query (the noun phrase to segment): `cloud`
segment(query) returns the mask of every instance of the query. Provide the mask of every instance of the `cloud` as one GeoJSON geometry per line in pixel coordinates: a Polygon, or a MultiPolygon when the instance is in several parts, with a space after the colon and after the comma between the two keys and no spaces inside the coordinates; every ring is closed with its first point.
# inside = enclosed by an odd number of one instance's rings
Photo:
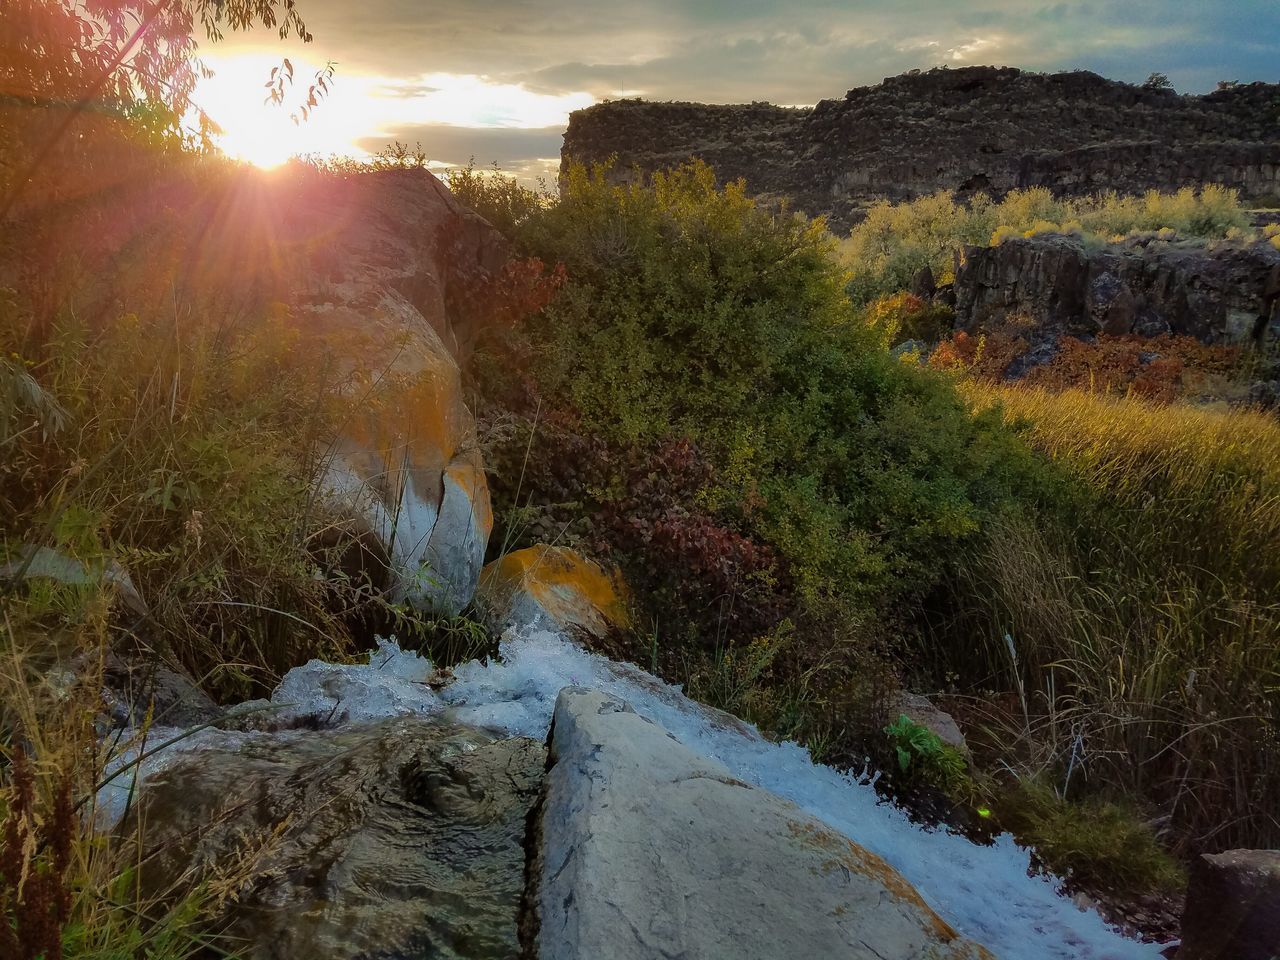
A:
{"type": "MultiPolygon", "coordinates": [[[[338,79],[378,76],[406,103],[396,120],[404,129],[429,122],[475,123],[476,111],[445,110],[445,102],[479,98],[434,81],[436,75],[485,78],[488,92],[505,90],[485,102],[485,125],[546,127],[575,104],[621,95],[723,102],[811,103],[910,69],[944,64],[999,63],[1039,70],[1085,68],[1118,79],[1140,82],[1152,71],[1165,72],[1182,92],[1206,92],[1220,79],[1280,81],[1280,3],[1275,0],[1044,0],[790,0],[596,0],[492,0],[480,6],[470,0],[305,0],[300,5],[316,38],[310,56],[338,61],[338,79]]],[[[280,47],[263,34],[232,39],[231,45],[280,47]]],[[[478,157],[489,141],[476,139],[478,157]]]]}
{"type": "Polygon", "coordinates": [[[376,152],[393,139],[412,145],[420,143],[424,152],[432,161],[449,166],[465,166],[473,157],[478,166],[486,167],[495,162],[505,170],[529,177],[546,173],[546,160],[554,166],[558,161],[564,130],[563,126],[540,128],[491,128],[483,129],[443,124],[405,124],[388,128],[385,134],[371,135],[357,141],[357,145],[369,153],[376,152]]]}

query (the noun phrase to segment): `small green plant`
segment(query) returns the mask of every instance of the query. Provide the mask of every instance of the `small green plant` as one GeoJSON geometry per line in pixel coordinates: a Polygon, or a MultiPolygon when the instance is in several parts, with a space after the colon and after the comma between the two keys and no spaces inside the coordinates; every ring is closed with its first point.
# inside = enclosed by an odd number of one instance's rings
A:
{"type": "Polygon", "coordinates": [[[497,654],[497,640],[480,619],[469,611],[450,617],[430,617],[407,605],[395,605],[388,608],[393,631],[403,649],[417,651],[438,667],[449,667],[475,659],[483,659],[497,654]]]}
{"type": "Polygon", "coordinates": [[[898,771],[911,781],[935,787],[949,792],[960,786],[967,777],[967,761],[958,750],[943,742],[937,734],[902,713],[896,720],[884,728],[884,733],[891,741],[898,763],[898,771]]]}

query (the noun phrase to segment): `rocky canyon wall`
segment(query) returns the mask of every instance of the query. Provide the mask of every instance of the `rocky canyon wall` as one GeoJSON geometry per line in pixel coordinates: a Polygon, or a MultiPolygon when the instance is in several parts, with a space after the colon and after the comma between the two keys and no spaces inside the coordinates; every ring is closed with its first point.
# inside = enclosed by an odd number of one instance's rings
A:
{"type": "Polygon", "coordinates": [[[786,198],[811,215],[825,214],[839,230],[857,221],[863,208],[878,199],[905,200],[943,189],[1001,194],[1015,188],[1044,185],[1065,196],[1108,190],[1129,192],[1213,182],[1234,186],[1250,197],[1280,193],[1280,85],[1253,83],[1197,97],[1133,86],[1083,71],[1046,75],[1009,68],[973,67],[904,74],[807,108],[784,108],[768,104],[712,105],[625,100],[604,103],[573,113],[564,141],[562,161],[600,162],[616,156],[615,176],[622,179],[667,168],[696,156],[709,162],[724,180],[745,177],[752,192],[766,198],[786,198]]]}

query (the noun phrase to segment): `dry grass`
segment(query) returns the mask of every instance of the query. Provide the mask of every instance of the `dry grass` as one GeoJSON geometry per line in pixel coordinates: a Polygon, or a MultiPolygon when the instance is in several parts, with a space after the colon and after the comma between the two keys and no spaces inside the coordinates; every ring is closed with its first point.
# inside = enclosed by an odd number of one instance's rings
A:
{"type": "Polygon", "coordinates": [[[1212,409],[968,383],[962,389],[975,408],[1000,403],[1007,419],[1022,426],[1030,443],[1066,470],[1075,488],[1069,506],[1036,518],[1015,512],[991,524],[985,541],[962,566],[960,590],[969,611],[948,627],[977,642],[987,674],[1022,692],[1021,730],[1008,730],[1023,763],[1045,775],[1075,778],[1076,787],[1111,785],[1155,803],[1177,842],[1188,848],[1276,844],[1280,835],[1280,550],[1280,423],[1250,411],[1212,409]]]}
{"type": "Polygon", "coordinates": [[[345,541],[315,500],[313,483],[328,439],[347,405],[320,345],[308,346],[281,311],[244,329],[191,309],[142,318],[128,315],[96,331],[68,317],[32,357],[19,353],[25,322],[16,297],[0,316],[5,363],[0,369],[0,561],[20,563],[30,546],[46,547],[94,572],[123,564],[146,609],[125,602],[106,576],[70,584],[34,574],[0,579],[0,842],[8,852],[0,866],[0,956],[167,960],[224,953],[205,931],[236,887],[234,876],[187,876],[157,892],[143,830],[93,831],[95,784],[141,732],[103,738],[102,665],[106,651],[167,659],[184,668],[212,693],[238,698],[269,687],[281,671],[311,656],[341,656],[347,645],[347,615],[363,600],[331,568],[345,541]],[[78,805],[74,817],[65,815],[68,795],[78,805]]]}
{"type": "Polygon", "coordinates": [[[146,957],[156,960],[230,956],[208,927],[237,888],[234,866],[222,877],[185,876],[167,887],[144,889],[142,876],[157,851],[146,844],[145,830],[132,820],[127,827],[102,829],[97,816],[97,788],[146,731],[137,731],[117,740],[101,738],[94,721],[100,714],[104,650],[113,599],[107,591],[74,600],[82,616],[73,631],[79,657],[51,665],[43,646],[49,639],[30,618],[30,604],[8,601],[0,627],[0,954],[16,958],[119,960],[146,957]]]}

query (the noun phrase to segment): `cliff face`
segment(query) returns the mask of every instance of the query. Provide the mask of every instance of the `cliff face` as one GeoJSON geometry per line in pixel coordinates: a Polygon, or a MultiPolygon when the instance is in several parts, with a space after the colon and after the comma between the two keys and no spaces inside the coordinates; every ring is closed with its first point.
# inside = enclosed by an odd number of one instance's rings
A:
{"type": "Polygon", "coordinates": [[[824,100],[812,109],[755,104],[726,106],[628,101],[603,103],[572,114],[562,150],[563,161],[599,162],[617,155],[619,178],[660,170],[695,156],[708,161],[725,180],[744,176],[755,194],[788,198],[808,214],[827,214],[836,227],[847,227],[867,204],[881,198],[903,200],[944,189],[1001,194],[1018,187],[1043,185],[1067,195],[1110,189],[1127,192],[1213,182],[1226,183],[1251,196],[1280,192],[1280,85],[1250,84],[1198,97],[1136,87],[1082,71],[1049,75],[1028,73],[1012,68],[976,67],[907,74],[848,92],[842,100],[824,100]]]}
{"type": "Polygon", "coordinates": [[[1169,334],[1191,336],[1208,343],[1270,342],[1278,333],[1272,320],[1280,290],[1280,253],[1270,243],[1220,244],[1210,249],[1198,245],[1139,238],[1090,253],[1074,237],[1044,235],[1028,238],[1013,238],[991,247],[966,247],[958,254],[955,287],[957,329],[974,333],[1018,316],[1034,321],[1035,339],[1064,334],[1080,337],[1135,334],[1147,337],[1169,334]]]}

